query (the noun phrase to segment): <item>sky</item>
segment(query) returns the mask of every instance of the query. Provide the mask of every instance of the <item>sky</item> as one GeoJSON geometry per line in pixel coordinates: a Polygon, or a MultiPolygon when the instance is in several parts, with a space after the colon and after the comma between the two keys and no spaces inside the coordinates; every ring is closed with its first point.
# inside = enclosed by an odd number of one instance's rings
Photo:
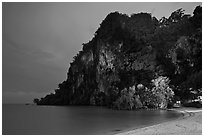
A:
{"type": "Polygon", "coordinates": [[[87,3],[30,3],[14,3],[8,2],[2,4],[2,101],[6,104],[32,103],[33,98],[40,98],[51,92],[58,87],[58,84],[66,80],[69,65],[73,58],[82,48],[82,43],[86,43],[92,39],[95,32],[104,18],[111,12],[118,11],[130,15],[134,13],[145,12],[150,13],[158,19],[164,16],[169,17],[172,12],[180,8],[183,8],[187,14],[192,14],[196,6],[201,5],[201,3],[179,2],[181,3],[161,3],[157,2],[151,3],[146,2],[144,3],[87,3]]]}

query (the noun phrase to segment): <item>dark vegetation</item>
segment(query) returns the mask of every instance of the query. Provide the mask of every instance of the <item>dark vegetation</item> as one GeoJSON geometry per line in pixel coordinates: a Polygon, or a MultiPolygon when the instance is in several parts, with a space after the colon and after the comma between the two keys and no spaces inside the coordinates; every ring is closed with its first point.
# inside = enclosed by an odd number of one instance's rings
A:
{"type": "Polygon", "coordinates": [[[202,7],[197,6],[192,15],[186,15],[182,9],[175,10],[168,19],[164,17],[159,20],[147,13],[140,13],[129,16],[117,12],[111,13],[105,18],[96,32],[93,39],[87,43],[83,45],[82,51],[78,53],[70,64],[66,80],[59,84],[54,94],[50,94],[40,99],[35,99],[34,102],[39,105],[90,105],[107,106],[112,108],[129,110],[143,108],[163,108],[171,107],[178,100],[184,103],[192,104],[194,102],[189,102],[202,96],[202,7]]]}

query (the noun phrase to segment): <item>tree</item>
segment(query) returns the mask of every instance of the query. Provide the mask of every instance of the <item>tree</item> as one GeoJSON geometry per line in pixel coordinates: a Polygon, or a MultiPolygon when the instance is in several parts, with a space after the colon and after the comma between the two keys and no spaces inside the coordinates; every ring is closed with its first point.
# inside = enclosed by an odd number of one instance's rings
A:
{"type": "Polygon", "coordinates": [[[139,95],[138,96],[136,89],[135,91],[135,86],[133,85],[134,86],[127,88],[129,89],[125,88],[122,91],[121,89],[120,95],[117,99],[113,104],[113,107],[120,110],[129,110],[138,109],[143,107],[142,103],[141,103],[139,95]]]}
{"type": "Polygon", "coordinates": [[[180,9],[177,10],[172,13],[168,20],[171,22],[175,23],[176,22],[180,21],[182,18],[184,14],[184,9],[183,11],[181,7],[180,9]]]}
{"type": "Polygon", "coordinates": [[[36,97],[33,101],[34,104],[38,104],[39,103],[39,99],[37,98],[36,97]]]}
{"type": "Polygon", "coordinates": [[[173,90],[169,87],[169,82],[170,82],[169,78],[161,76],[160,76],[157,78],[152,80],[152,87],[150,88],[142,88],[144,89],[139,91],[141,92],[139,94],[143,103],[143,105],[148,107],[149,108],[160,108],[164,109],[167,108],[168,105],[172,103],[172,101],[174,94],[173,90]]]}
{"type": "Polygon", "coordinates": [[[195,27],[196,28],[202,28],[202,7],[201,6],[197,6],[194,11],[193,13],[194,15],[191,20],[195,27]]]}

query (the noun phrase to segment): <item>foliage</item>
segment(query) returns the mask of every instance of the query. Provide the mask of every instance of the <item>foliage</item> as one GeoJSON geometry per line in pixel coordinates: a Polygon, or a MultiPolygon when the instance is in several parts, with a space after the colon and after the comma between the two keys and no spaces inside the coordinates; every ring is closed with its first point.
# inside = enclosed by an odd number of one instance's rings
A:
{"type": "Polygon", "coordinates": [[[152,80],[152,86],[149,88],[146,87],[141,84],[138,84],[136,90],[135,86],[134,86],[127,88],[129,89],[125,88],[122,91],[121,89],[120,95],[117,99],[113,104],[113,107],[117,109],[124,109],[129,110],[141,108],[145,107],[152,108],[160,108],[164,109],[167,108],[168,105],[172,104],[174,94],[173,90],[169,87],[169,84],[170,80],[166,77],[161,76],[157,78],[152,80]]]}
{"type": "Polygon", "coordinates": [[[169,78],[161,76],[157,78],[152,80],[152,87],[151,89],[145,88],[140,93],[141,99],[144,105],[150,108],[167,108],[168,104],[172,103],[172,101],[174,94],[173,90],[169,87],[169,82],[170,82],[169,78]]]}
{"type": "Polygon", "coordinates": [[[33,98],[33,103],[36,104],[40,103],[39,102],[39,99],[35,98],[34,100],[33,98]]]}
{"type": "Polygon", "coordinates": [[[200,71],[195,73],[194,73],[191,75],[187,77],[186,81],[182,82],[180,86],[179,87],[179,93],[178,93],[181,97],[182,100],[188,100],[197,98],[197,97],[202,95],[202,71],[200,71]]]}
{"type": "Polygon", "coordinates": [[[90,99],[90,104],[93,105],[103,106],[105,102],[105,94],[102,92],[98,92],[100,93],[95,92],[90,99]]]}
{"type": "Polygon", "coordinates": [[[113,107],[120,110],[122,109],[129,110],[136,109],[144,107],[143,106],[140,100],[139,95],[136,94],[135,86],[131,86],[133,87],[129,87],[129,89],[125,88],[122,91],[121,89],[120,95],[117,99],[113,104],[114,105],[113,107]]]}

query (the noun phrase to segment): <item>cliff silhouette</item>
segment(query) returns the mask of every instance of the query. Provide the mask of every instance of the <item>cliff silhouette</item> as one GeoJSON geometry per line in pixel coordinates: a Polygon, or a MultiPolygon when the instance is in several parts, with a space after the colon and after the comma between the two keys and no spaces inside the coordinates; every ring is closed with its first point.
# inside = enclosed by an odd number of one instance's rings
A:
{"type": "Polygon", "coordinates": [[[183,102],[198,98],[202,93],[202,7],[197,6],[192,15],[186,15],[182,9],[175,10],[168,19],[164,17],[159,20],[148,13],[143,13],[133,14],[130,16],[116,12],[111,13],[104,19],[95,33],[93,39],[87,43],[83,44],[83,49],[76,55],[71,63],[68,71],[66,80],[59,84],[54,94],[50,94],[40,99],[35,99],[35,103],[39,105],[91,105],[106,106],[119,109],[155,108],[166,108],[172,105],[175,101],[180,100],[183,102]]]}

